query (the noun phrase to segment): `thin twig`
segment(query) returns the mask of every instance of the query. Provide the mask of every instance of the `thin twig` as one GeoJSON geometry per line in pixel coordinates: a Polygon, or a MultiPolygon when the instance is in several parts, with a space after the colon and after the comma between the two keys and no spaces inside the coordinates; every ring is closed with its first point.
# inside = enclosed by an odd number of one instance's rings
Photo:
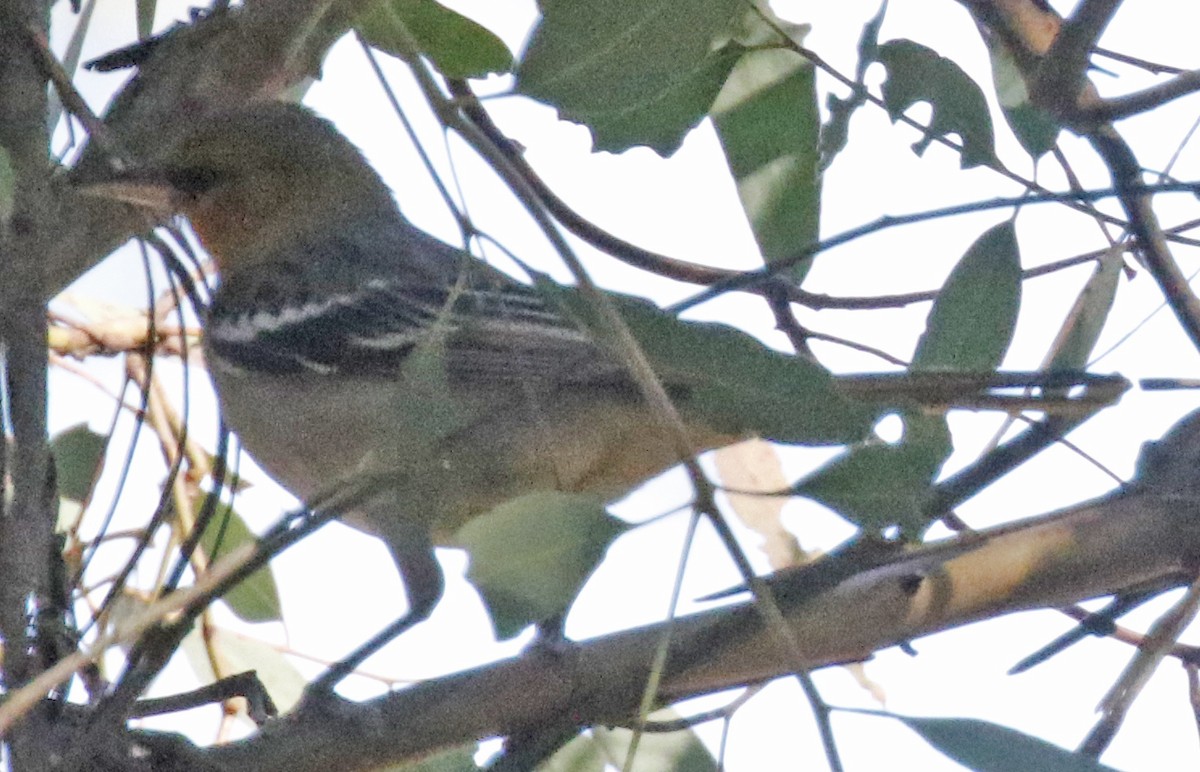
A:
{"type": "Polygon", "coordinates": [[[1102,716],[1079,748],[1081,754],[1097,759],[1108,746],[1123,722],[1128,710],[1164,657],[1169,652],[1183,630],[1195,618],[1200,607],[1200,579],[1196,579],[1190,586],[1182,598],[1151,627],[1144,644],[1118,680],[1101,701],[1102,716]]]}
{"type": "Polygon", "coordinates": [[[26,28],[26,36],[29,44],[29,48],[40,71],[53,84],[62,103],[84,126],[97,147],[115,164],[125,163],[127,157],[108,132],[102,121],[98,118],[75,88],[70,76],[65,72],[50,48],[49,41],[42,31],[31,25],[26,28]]]}
{"type": "Polygon", "coordinates": [[[1137,67],[1153,74],[1180,74],[1187,71],[1183,68],[1154,62],[1141,58],[1118,52],[1098,46],[1092,48],[1095,55],[1137,67]]]}
{"type": "Polygon", "coordinates": [[[817,254],[890,228],[956,216],[966,213],[997,210],[1043,203],[1060,203],[1076,200],[1097,200],[1105,198],[1161,192],[1196,192],[1200,186],[1194,183],[1167,182],[1158,184],[1135,184],[1091,190],[1083,192],[1040,193],[1011,197],[1002,197],[932,209],[903,215],[886,215],[823,240],[811,243],[800,248],[792,255],[756,270],[738,273],[735,277],[715,284],[692,297],[668,307],[669,311],[676,314],[731,291],[742,291],[770,280],[778,274],[811,259],[817,254]]]}
{"type": "Polygon", "coordinates": [[[218,560],[196,584],[178,591],[151,604],[140,614],[100,636],[91,645],[64,658],[26,685],[7,694],[4,702],[0,706],[0,736],[5,735],[13,723],[26,713],[48,693],[71,677],[74,673],[88,664],[96,661],[112,647],[139,640],[151,629],[206,596],[213,587],[218,586],[254,555],[253,545],[244,545],[218,560]]]}

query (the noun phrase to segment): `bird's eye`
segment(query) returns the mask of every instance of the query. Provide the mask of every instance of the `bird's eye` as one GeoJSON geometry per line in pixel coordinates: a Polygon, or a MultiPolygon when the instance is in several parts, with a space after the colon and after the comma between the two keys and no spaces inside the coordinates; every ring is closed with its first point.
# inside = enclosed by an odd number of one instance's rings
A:
{"type": "Polygon", "coordinates": [[[167,171],[167,179],[170,184],[182,193],[194,196],[203,194],[209,191],[218,184],[220,177],[219,172],[207,167],[181,167],[167,171]]]}

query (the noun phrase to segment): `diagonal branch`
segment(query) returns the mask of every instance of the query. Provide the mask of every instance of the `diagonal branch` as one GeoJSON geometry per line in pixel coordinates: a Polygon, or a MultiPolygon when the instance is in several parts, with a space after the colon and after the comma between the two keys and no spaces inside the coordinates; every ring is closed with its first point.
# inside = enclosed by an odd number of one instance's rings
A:
{"type": "Polygon", "coordinates": [[[1066,114],[1076,109],[1083,93],[1090,53],[1109,22],[1121,4],[1121,0],[1084,0],[1064,23],[1037,67],[1036,76],[1031,82],[1030,94],[1033,101],[1048,108],[1055,114],[1066,114]]]}
{"type": "Polygon", "coordinates": [[[1034,104],[1051,111],[1067,125],[1089,141],[1107,166],[1146,265],[1190,341],[1200,351],[1200,300],[1193,292],[1171,254],[1164,233],[1153,210],[1152,199],[1143,182],[1135,154],[1111,123],[1097,122],[1106,106],[1083,79],[1087,54],[1119,5],[1121,0],[1085,0],[1062,28],[1052,29],[1055,17],[1051,11],[1039,11],[1052,28],[1028,24],[1018,10],[1026,11],[1035,4],[1026,2],[986,3],[979,0],[961,0],[983,28],[1001,36],[1011,49],[1026,81],[1035,85],[1030,89],[1034,104]],[[1054,36],[1047,42],[1046,31],[1054,36]]]}
{"type": "MultiPolygon", "coordinates": [[[[955,626],[1016,611],[1057,606],[1135,586],[1187,582],[1200,552],[1200,514],[1196,510],[1192,469],[1200,452],[1200,418],[1194,414],[1142,458],[1140,479],[1115,494],[1047,516],[957,538],[894,557],[850,563],[849,553],[770,580],[809,668],[866,658],[875,650],[955,626]]],[[[481,738],[513,734],[570,716],[579,726],[624,723],[634,714],[662,625],[654,625],[581,643],[566,652],[540,647],[520,657],[432,681],[361,704],[307,705],[247,740],[194,753],[197,759],[229,769],[291,770],[360,769],[400,761],[481,738]]],[[[792,653],[765,624],[751,604],[700,613],[676,621],[660,696],[671,701],[789,675],[796,664],[792,653]]]]}
{"type": "Polygon", "coordinates": [[[1200,300],[1192,290],[1186,277],[1174,259],[1153,209],[1151,197],[1143,188],[1141,169],[1132,150],[1111,124],[1104,124],[1086,135],[1094,150],[1099,154],[1109,170],[1116,188],[1126,190],[1118,197],[1128,216],[1130,231],[1137,241],[1144,264],[1160,288],[1168,305],[1195,348],[1200,352],[1200,300]]]}

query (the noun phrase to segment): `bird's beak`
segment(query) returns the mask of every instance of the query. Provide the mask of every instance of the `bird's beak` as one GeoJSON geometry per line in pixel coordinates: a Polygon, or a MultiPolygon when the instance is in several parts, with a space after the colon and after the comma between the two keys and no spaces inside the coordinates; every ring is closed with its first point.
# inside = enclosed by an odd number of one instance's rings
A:
{"type": "Polygon", "coordinates": [[[159,216],[166,217],[177,213],[184,202],[182,193],[169,183],[161,171],[149,167],[110,175],[102,179],[85,180],[81,179],[72,182],[72,187],[79,193],[83,195],[128,203],[149,211],[159,216]]]}

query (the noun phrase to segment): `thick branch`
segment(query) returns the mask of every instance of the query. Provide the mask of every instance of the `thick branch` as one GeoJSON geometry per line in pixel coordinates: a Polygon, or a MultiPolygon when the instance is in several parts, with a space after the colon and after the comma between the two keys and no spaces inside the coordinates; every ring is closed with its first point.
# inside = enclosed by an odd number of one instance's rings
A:
{"type": "MultiPolygon", "coordinates": [[[[1189,339],[1200,351],[1200,302],[1171,255],[1163,230],[1154,214],[1151,196],[1143,190],[1142,173],[1132,150],[1111,124],[1097,121],[1108,107],[1082,77],[1086,55],[1120,4],[1120,0],[1086,0],[1062,27],[1055,26],[1056,15],[1026,0],[986,3],[975,0],[962,0],[982,27],[1002,36],[1015,52],[1025,52],[1015,59],[1027,82],[1037,85],[1031,92],[1034,103],[1054,113],[1067,125],[1089,140],[1109,170],[1146,265],[1189,339]],[[1070,65],[1057,74],[1057,63],[1070,65]],[[1028,23],[1030,17],[1039,19],[1037,24],[1028,23]]],[[[1187,79],[1181,79],[1180,86],[1191,87],[1187,79]]]]}
{"type": "MultiPolygon", "coordinates": [[[[1130,588],[1176,583],[1193,574],[1200,552],[1200,520],[1192,472],[1200,455],[1200,416],[1193,415],[1143,457],[1139,481],[1117,493],[1052,515],[926,547],[899,560],[870,568],[812,598],[812,588],[839,566],[827,563],[771,581],[808,668],[865,658],[875,650],[966,623],[1026,609],[1057,606],[1130,588]]],[[[440,748],[550,724],[568,715],[579,725],[623,723],[634,713],[662,626],[650,626],[582,643],[567,654],[539,649],[519,658],[440,679],[361,704],[302,708],[249,740],[200,752],[198,756],[225,769],[295,770],[356,769],[418,757],[440,748]]],[[[660,694],[668,702],[789,674],[794,662],[793,653],[774,636],[751,605],[709,611],[676,621],[672,647],[660,694]]]]}
{"type": "Polygon", "coordinates": [[[1033,102],[1046,106],[1055,105],[1050,109],[1056,114],[1068,113],[1078,107],[1079,97],[1083,92],[1090,53],[1104,30],[1120,5],[1121,0],[1084,0],[1064,23],[1040,63],[1030,91],[1033,102]]]}
{"type": "MultiPolygon", "coordinates": [[[[49,620],[65,611],[52,598],[50,575],[54,522],[51,491],[47,488],[49,460],[46,431],[46,335],[44,307],[40,300],[44,287],[44,258],[58,219],[49,187],[48,134],[45,125],[47,85],[31,58],[26,36],[29,29],[44,31],[48,22],[48,5],[42,0],[2,0],[0,10],[0,161],[12,173],[8,204],[0,204],[0,343],[4,352],[3,406],[12,426],[13,442],[0,471],[0,481],[11,479],[11,497],[0,518],[0,635],[4,640],[3,681],[7,691],[28,682],[45,666],[46,630],[54,625],[49,620]]],[[[52,726],[45,715],[31,716],[8,737],[8,759],[13,769],[25,772],[49,768],[52,726]]]]}

